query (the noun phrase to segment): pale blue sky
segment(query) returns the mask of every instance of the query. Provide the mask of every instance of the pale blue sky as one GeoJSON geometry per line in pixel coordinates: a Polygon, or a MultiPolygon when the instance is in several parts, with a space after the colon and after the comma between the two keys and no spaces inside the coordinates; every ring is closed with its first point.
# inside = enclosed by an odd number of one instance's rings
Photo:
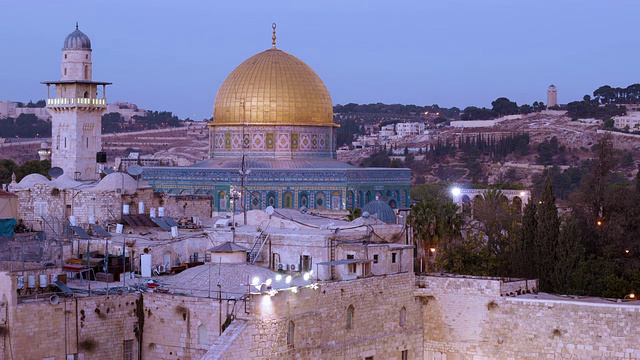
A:
{"type": "Polygon", "coordinates": [[[278,47],[306,62],[321,76],[331,93],[334,104],[378,102],[445,106],[487,106],[498,97],[505,96],[519,103],[546,102],[546,87],[554,83],[561,103],[579,99],[604,84],[623,87],[640,81],[637,70],[640,51],[637,26],[640,0],[453,0],[377,1],[371,0],[275,1],[208,1],[122,0],[96,1],[2,0],[0,15],[0,100],[26,101],[44,98],[47,90],[39,81],[60,79],[61,45],[78,20],[81,30],[89,36],[93,46],[94,80],[114,82],[107,92],[108,101],[129,101],[147,109],[172,111],[180,116],[200,119],[211,116],[215,93],[228,74],[245,59],[270,47],[272,21],[278,24],[278,47]]]}

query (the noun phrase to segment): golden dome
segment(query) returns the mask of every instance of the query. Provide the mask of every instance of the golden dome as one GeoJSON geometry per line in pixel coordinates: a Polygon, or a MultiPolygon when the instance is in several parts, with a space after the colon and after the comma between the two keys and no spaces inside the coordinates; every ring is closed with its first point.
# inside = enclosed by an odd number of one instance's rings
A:
{"type": "Polygon", "coordinates": [[[248,59],[235,68],[222,84],[215,98],[212,126],[268,125],[289,126],[335,126],[333,122],[333,106],[329,92],[320,78],[311,68],[298,58],[280,50],[274,48],[262,52],[248,59]]]}

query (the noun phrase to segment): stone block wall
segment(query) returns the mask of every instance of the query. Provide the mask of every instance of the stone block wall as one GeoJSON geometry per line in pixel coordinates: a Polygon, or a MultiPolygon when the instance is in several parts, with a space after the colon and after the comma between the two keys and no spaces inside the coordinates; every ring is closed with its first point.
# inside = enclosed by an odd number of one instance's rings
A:
{"type": "Polygon", "coordinates": [[[413,273],[392,275],[322,284],[317,290],[302,288],[296,293],[285,290],[272,297],[268,295],[257,295],[253,297],[252,322],[236,339],[223,358],[230,359],[316,358],[321,359],[363,359],[369,355],[377,359],[400,359],[402,351],[407,349],[408,359],[420,359],[422,355],[422,318],[409,315],[420,312],[421,302],[413,297],[413,286],[406,285],[414,282],[413,273]],[[294,324],[293,344],[287,344],[287,335],[290,321],[294,324]],[[347,328],[347,310],[350,305],[354,308],[351,329],[347,328]],[[407,313],[402,326],[400,321],[403,306],[407,313]]]}
{"type": "MultiPolygon", "coordinates": [[[[201,359],[219,336],[220,328],[220,304],[218,299],[192,297],[155,293],[143,293],[145,322],[142,347],[143,359],[175,360],[184,359],[201,359]]],[[[222,318],[226,319],[226,299],[222,304],[222,318]]]]}
{"type": "Polygon", "coordinates": [[[428,285],[417,289],[416,294],[424,299],[423,315],[424,331],[424,359],[530,359],[553,358],[600,359],[640,359],[640,347],[636,340],[640,334],[640,307],[634,303],[605,303],[603,299],[598,303],[584,301],[549,299],[549,295],[544,294],[515,297],[500,296],[500,280],[494,280],[427,277],[428,285]]]}
{"type": "Polygon", "coordinates": [[[212,215],[213,201],[212,197],[208,196],[182,195],[174,195],[176,196],[165,195],[163,198],[163,205],[165,208],[165,215],[173,217],[175,219],[179,219],[183,217],[191,217],[195,216],[201,219],[209,219],[212,215]]]}
{"type": "Polygon", "coordinates": [[[58,304],[52,305],[47,299],[21,303],[9,308],[8,323],[5,327],[4,338],[11,345],[4,348],[4,359],[40,359],[51,357],[58,359],[65,359],[67,354],[77,354],[86,360],[97,359],[122,358],[125,340],[131,340],[134,357],[137,352],[136,332],[138,328],[138,319],[136,312],[138,293],[112,296],[100,296],[81,298],[61,298],[58,304]]]}

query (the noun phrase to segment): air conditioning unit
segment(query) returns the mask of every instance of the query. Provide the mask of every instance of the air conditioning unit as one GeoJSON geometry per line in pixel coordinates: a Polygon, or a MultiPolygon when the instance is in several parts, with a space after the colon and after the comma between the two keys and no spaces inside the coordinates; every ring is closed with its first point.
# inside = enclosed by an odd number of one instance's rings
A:
{"type": "Polygon", "coordinates": [[[289,265],[290,272],[291,271],[299,271],[299,264],[295,264],[293,263],[289,265]]]}
{"type": "Polygon", "coordinates": [[[286,263],[279,263],[277,266],[277,270],[281,270],[284,271],[288,270],[288,264],[286,263]]]}

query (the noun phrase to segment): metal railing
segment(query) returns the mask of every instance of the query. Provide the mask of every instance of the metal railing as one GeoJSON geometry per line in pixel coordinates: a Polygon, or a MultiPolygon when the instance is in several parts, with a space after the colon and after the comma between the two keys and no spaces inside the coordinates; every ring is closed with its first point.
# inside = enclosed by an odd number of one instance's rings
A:
{"type": "Polygon", "coordinates": [[[85,105],[102,106],[106,106],[106,98],[52,98],[47,100],[47,106],[63,106],[67,105],[70,106],[85,105]]]}

